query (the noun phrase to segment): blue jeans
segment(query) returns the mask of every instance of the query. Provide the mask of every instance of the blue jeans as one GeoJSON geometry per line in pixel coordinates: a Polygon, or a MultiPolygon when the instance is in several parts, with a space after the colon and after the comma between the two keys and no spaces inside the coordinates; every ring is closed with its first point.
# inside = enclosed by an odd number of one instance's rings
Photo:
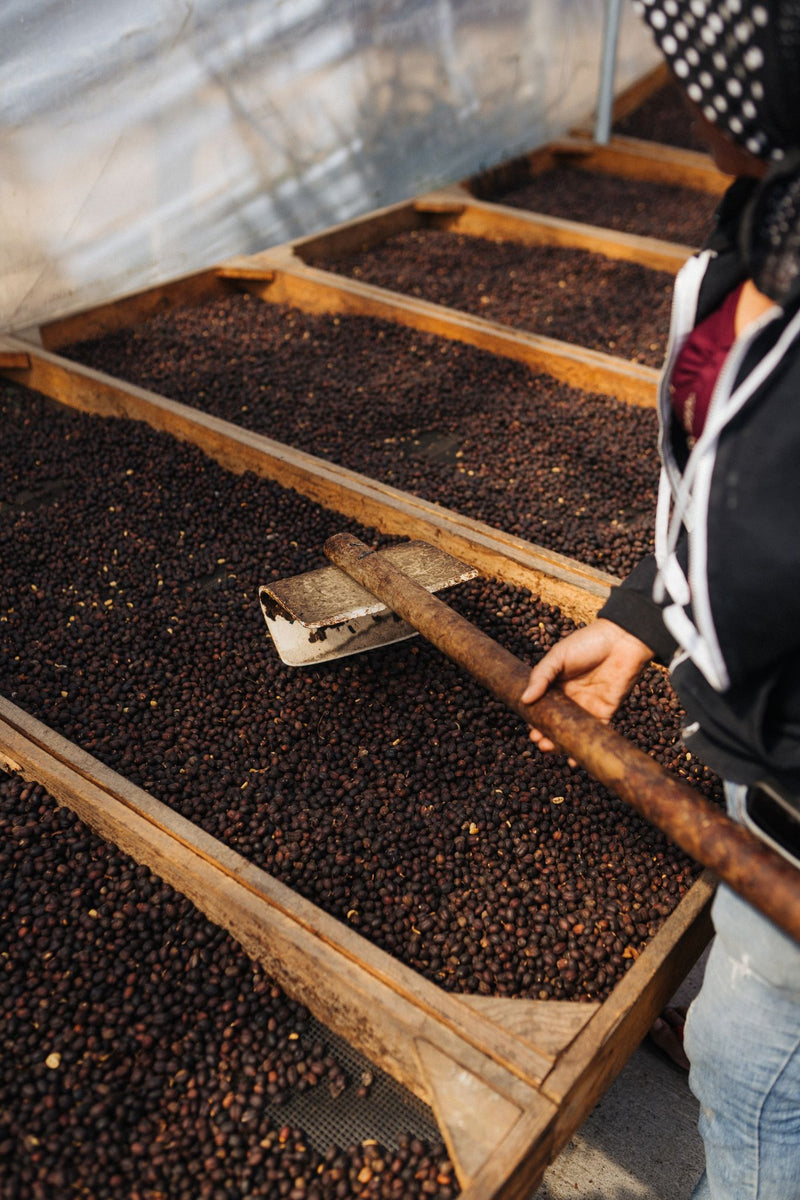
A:
{"type": "MultiPolygon", "coordinates": [[[[720,886],[712,910],[716,935],[709,955],[702,987],[687,1016],[685,1047],[691,1063],[690,1086],[700,1103],[699,1129],[705,1145],[706,1171],[694,1192],[692,1200],[800,1200],[800,946],[728,889],[720,886]]],[[[745,789],[730,784],[727,789],[730,816],[739,817],[745,789]]]]}

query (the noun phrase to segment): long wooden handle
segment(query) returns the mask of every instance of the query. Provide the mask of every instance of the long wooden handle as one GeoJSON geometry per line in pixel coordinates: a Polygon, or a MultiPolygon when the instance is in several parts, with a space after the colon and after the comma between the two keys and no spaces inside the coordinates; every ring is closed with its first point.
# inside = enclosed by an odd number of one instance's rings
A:
{"type": "Polygon", "coordinates": [[[329,559],[387,605],[527,722],[545,733],[594,777],[633,807],[698,862],[714,871],[716,875],[793,938],[800,942],[800,873],[777,853],[605,724],[590,715],[555,688],[530,706],[520,702],[531,668],[445,604],[349,534],[336,534],[324,544],[329,559]]]}

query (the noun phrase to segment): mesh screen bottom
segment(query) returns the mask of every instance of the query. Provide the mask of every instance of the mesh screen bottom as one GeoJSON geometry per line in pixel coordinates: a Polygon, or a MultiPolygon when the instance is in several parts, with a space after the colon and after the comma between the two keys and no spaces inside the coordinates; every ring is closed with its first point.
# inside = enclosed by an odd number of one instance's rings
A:
{"type": "Polygon", "coordinates": [[[312,1148],[322,1154],[334,1145],[342,1149],[373,1139],[388,1150],[397,1150],[401,1135],[408,1134],[435,1146],[442,1141],[432,1110],[412,1093],[313,1018],[308,1031],[329,1047],[350,1081],[344,1091],[334,1099],[325,1084],[293,1096],[276,1111],[276,1119],[303,1132],[312,1148]],[[356,1093],[365,1071],[373,1077],[368,1096],[360,1097],[356,1093]]]}

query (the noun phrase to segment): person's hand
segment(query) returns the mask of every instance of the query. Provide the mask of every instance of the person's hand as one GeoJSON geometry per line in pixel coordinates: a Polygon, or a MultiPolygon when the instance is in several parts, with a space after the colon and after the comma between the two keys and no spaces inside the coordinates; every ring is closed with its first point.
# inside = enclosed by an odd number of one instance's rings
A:
{"type": "MultiPolygon", "coordinates": [[[[599,618],[590,624],[577,630],[556,644],[532,669],[527,686],[521,698],[524,703],[534,703],[554,684],[586,711],[605,722],[611,718],[652,656],[652,651],[646,644],[614,623],[603,618],[599,618]]],[[[530,738],[543,753],[557,750],[556,745],[538,729],[531,727],[530,738]]]]}

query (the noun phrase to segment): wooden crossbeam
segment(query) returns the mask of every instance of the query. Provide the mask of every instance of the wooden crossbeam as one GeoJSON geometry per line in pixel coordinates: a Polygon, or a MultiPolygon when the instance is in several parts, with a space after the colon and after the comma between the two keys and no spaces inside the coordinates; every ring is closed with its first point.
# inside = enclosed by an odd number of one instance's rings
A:
{"type": "Polygon", "coordinates": [[[651,269],[676,273],[693,252],[693,247],[659,239],[605,229],[585,223],[528,211],[494,202],[465,199],[460,189],[443,189],[415,200],[415,209],[421,214],[436,214],[451,232],[497,240],[511,241],[524,245],[547,245],[582,250],[620,261],[630,261],[651,269]]]}
{"type": "Polygon", "coordinates": [[[372,316],[462,342],[520,362],[575,387],[611,395],[627,403],[648,407],[655,406],[658,372],[651,367],[526,331],[309,266],[289,248],[282,247],[247,258],[233,259],[219,267],[225,278],[238,278],[247,290],[271,302],[287,304],[309,312],[372,316]]]}

